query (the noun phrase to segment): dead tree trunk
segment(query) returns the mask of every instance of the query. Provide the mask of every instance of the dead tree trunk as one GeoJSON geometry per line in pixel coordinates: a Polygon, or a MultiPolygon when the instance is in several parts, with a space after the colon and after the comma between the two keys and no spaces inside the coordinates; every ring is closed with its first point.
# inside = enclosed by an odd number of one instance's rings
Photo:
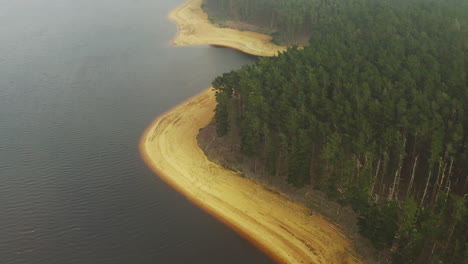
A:
{"type": "Polygon", "coordinates": [[[432,194],[434,198],[435,190],[436,192],[437,185],[439,185],[439,181],[441,173],[442,163],[442,157],[439,158],[439,162],[437,176],[436,180],[434,184],[432,194]]]}
{"type": "Polygon", "coordinates": [[[442,170],[442,177],[440,183],[438,184],[438,188],[436,193],[435,196],[434,203],[436,203],[438,199],[439,193],[444,181],[446,168],[447,164],[448,163],[444,163],[444,166],[442,170]]]}
{"type": "Polygon", "coordinates": [[[399,172],[398,168],[395,172],[395,174],[393,184],[389,191],[389,195],[387,199],[389,201],[391,201],[393,198],[394,193],[396,185],[398,178],[398,170],[399,172]]]}
{"type": "Polygon", "coordinates": [[[377,183],[378,175],[380,169],[381,159],[378,160],[378,161],[376,170],[372,185],[371,189],[370,190],[369,195],[372,196],[376,183],[377,183]]]}
{"type": "Polygon", "coordinates": [[[420,204],[421,207],[423,203],[426,195],[427,193],[427,191],[430,180],[432,172],[432,170],[430,169],[426,184],[422,198],[420,204]]]}
{"type": "Polygon", "coordinates": [[[413,165],[411,177],[407,192],[407,197],[410,194],[412,186],[414,182],[415,171],[417,164],[419,155],[418,154],[415,158],[413,165]]]}

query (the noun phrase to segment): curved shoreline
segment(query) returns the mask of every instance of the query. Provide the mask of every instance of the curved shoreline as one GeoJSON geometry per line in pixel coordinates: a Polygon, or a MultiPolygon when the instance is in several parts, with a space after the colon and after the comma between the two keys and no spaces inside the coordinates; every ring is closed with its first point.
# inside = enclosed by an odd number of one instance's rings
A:
{"type": "MultiPolygon", "coordinates": [[[[202,99],[206,105],[205,111],[212,108],[207,106],[215,102],[214,98],[206,98],[205,95],[211,92],[207,89],[175,106],[159,116],[145,129],[139,143],[139,150],[142,157],[146,164],[164,181],[190,201],[232,229],[246,239],[252,244],[261,250],[278,263],[284,262],[281,258],[277,257],[273,249],[260,243],[247,231],[237,225],[229,219],[223,216],[202,199],[198,198],[193,194],[174,177],[168,174],[164,169],[159,167],[155,160],[155,155],[151,153],[152,145],[158,143],[153,143],[156,130],[161,130],[160,127],[165,125],[164,123],[166,118],[169,118],[177,112],[186,111],[188,107],[198,100],[202,99]]],[[[206,126],[211,120],[213,116],[209,115],[199,121],[200,128],[206,126]]]]}
{"type": "MultiPolygon", "coordinates": [[[[356,257],[350,241],[338,231],[339,227],[319,216],[309,216],[308,209],[257,183],[241,177],[236,173],[208,160],[198,145],[196,137],[200,128],[205,127],[212,120],[216,103],[213,89],[208,89],[176,106],[158,117],[144,132],[139,144],[140,152],[146,164],[166,182],[192,202],[235,230],[279,263],[361,263],[356,257]]],[[[212,44],[226,46],[259,56],[272,56],[279,51],[275,48],[271,49],[267,46],[259,46],[237,45],[244,40],[237,37],[237,42],[224,41],[225,35],[221,35],[212,43],[196,43],[180,42],[180,39],[198,39],[184,33],[183,27],[179,25],[180,31],[175,44],[184,45],[212,44]],[[245,51],[245,47],[249,47],[249,52],[245,51]]],[[[170,17],[181,17],[181,12],[185,12],[195,4],[200,8],[201,0],[192,0],[172,11],[170,17]]],[[[230,33],[232,37],[245,32],[230,33]]],[[[222,30],[235,31],[231,29],[220,29],[222,30]]],[[[211,36],[207,41],[217,36],[211,36]]]]}
{"type": "Polygon", "coordinates": [[[276,45],[270,42],[271,38],[270,36],[250,31],[240,31],[228,28],[221,28],[211,24],[206,13],[201,9],[202,0],[190,0],[176,8],[169,13],[168,18],[178,25],[178,33],[174,40],[172,41],[174,45],[184,46],[193,45],[212,45],[226,47],[238,50],[251,55],[268,57],[275,56],[278,52],[285,51],[287,47],[276,45]]]}
{"type": "Polygon", "coordinates": [[[352,254],[352,245],[337,229],[335,225],[318,216],[309,216],[306,208],[290,201],[286,198],[250,180],[240,177],[238,174],[208,160],[200,148],[196,139],[199,129],[207,125],[212,119],[214,114],[212,110],[215,105],[214,91],[207,89],[158,117],[145,131],[140,142],[140,150],[145,161],[161,178],[191,201],[242,235],[279,263],[360,263],[352,254]]]}

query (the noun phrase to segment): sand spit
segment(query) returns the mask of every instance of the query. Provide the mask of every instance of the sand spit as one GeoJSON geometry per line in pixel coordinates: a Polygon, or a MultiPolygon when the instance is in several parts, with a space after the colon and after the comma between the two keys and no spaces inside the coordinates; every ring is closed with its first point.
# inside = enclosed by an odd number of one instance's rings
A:
{"type": "Polygon", "coordinates": [[[140,143],[140,150],[145,161],[161,178],[193,202],[240,233],[280,263],[361,263],[353,254],[352,245],[334,224],[318,216],[309,216],[306,208],[290,201],[282,195],[272,192],[265,187],[250,180],[241,177],[236,173],[209,161],[198,145],[196,137],[200,128],[204,127],[213,119],[215,103],[214,93],[212,89],[208,89],[175,107],[157,118],[147,129],[144,133],[140,143]]]}
{"type": "Polygon", "coordinates": [[[236,49],[249,54],[259,56],[274,56],[280,51],[285,51],[285,47],[276,45],[270,42],[271,36],[249,31],[242,31],[226,28],[221,28],[211,24],[206,13],[201,9],[202,0],[191,0],[170,12],[169,18],[178,25],[179,31],[177,37],[173,40],[173,44],[182,46],[193,45],[209,45],[222,46],[236,49]]]}
{"type": "MultiPolygon", "coordinates": [[[[319,216],[310,216],[307,208],[292,202],[284,196],[248,179],[209,160],[199,146],[196,138],[200,129],[208,125],[214,116],[213,110],[216,104],[214,90],[208,89],[191,98],[158,117],[145,131],[140,141],[140,151],[145,162],[153,170],[166,182],[190,200],[232,228],[280,263],[361,263],[354,252],[351,242],[341,233],[336,225],[319,216]]],[[[224,46],[240,50],[246,53],[259,56],[273,56],[285,48],[269,43],[269,36],[251,32],[241,32],[236,30],[216,27],[210,24],[205,13],[200,9],[202,0],[191,0],[169,13],[169,17],[179,25],[179,35],[174,41],[174,45],[199,45],[204,44],[224,46]]]]}

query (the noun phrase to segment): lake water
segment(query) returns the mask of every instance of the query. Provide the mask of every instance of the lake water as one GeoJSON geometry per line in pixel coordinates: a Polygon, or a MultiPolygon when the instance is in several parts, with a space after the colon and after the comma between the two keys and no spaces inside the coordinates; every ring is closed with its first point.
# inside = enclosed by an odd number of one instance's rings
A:
{"type": "Polygon", "coordinates": [[[207,87],[215,76],[255,60],[251,57],[232,50],[207,46],[191,47],[172,47],[169,42],[176,35],[176,26],[166,19],[166,14],[183,1],[117,0],[0,0],[0,263],[12,264],[17,263],[61,263],[271,263],[270,259],[232,231],[193,205],[163,182],[146,167],[137,151],[140,135],[156,116],[207,87]]]}

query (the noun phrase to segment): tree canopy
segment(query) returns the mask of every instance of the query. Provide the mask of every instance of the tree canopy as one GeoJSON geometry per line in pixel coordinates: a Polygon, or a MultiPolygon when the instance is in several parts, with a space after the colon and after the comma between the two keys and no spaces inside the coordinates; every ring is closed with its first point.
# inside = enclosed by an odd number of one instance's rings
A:
{"type": "Polygon", "coordinates": [[[302,49],[292,47],[275,58],[262,58],[256,63],[214,79],[213,86],[217,91],[216,121],[218,134],[222,136],[230,132],[229,126],[238,126],[243,154],[263,158],[270,175],[285,175],[291,185],[301,186],[310,184],[327,192],[331,198],[350,203],[361,216],[359,225],[363,235],[371,239],[378,248],[398,247],[394,255],[396,263],[426,263],[438,260],[449,263],[464,261],[467,241],[468,127],[468,1],[460,0],[437,1],[431,0],[296,0],[292,1],[274,0],[228,0],[216,2],[217,7],[232,16],[249,21],[264,23],[269,21],[288,34],[306,30],[311,32],[310,44],[302,49]]]}

